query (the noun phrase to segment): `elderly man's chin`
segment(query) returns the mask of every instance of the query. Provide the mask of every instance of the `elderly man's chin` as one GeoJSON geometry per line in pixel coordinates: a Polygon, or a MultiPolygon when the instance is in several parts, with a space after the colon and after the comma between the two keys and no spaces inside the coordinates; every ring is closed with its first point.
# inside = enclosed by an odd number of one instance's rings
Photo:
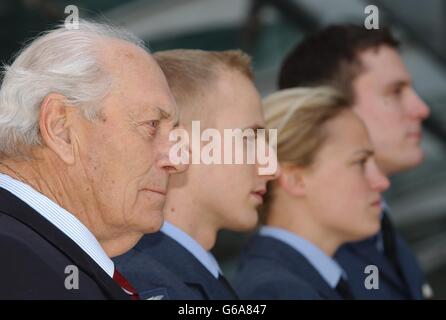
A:
{"type": "Polygon", "coordinates": [[[164,221],[163,209],[165,202],[165,197],[156,197],[160,199],[155,199],[148,195],[143,193],[143,194],[139,196],[135,211],[137,219],[136,223],[142,233],[151,233],[159,231],[164,221]]]}
{"type": "Polygon", "coordinates": [[[142,234],[153,233],[159,231],[163,224],[164,220],[164,216],[162,210],[163,209],[158,210],[154,210],[152,209],[149,211],[141,212],[140,210],[138,213],[138,218],[137,225],[138,231],[142,233],[142,234]]]}

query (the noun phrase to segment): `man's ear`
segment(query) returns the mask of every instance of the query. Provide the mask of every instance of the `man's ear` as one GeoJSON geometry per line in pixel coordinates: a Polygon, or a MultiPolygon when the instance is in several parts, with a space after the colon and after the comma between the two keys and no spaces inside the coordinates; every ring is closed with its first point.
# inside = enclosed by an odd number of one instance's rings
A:
{"type": "Polygon", "coordinates": [[[281,166],[281,174],[278,178],[277,182],[281,188],[289,194],[293,196],[300,197],[304,196],[306,192],[305,187],[304,178],[303,180],[304,169],[300,168],[296,166],[281,166]]]}
{"type": "Polygon", "coordinates": [[[61,160],[70,165],[74,164],[75,160],[75,155],[74,148],[71,137],[73,128],[71,124],[73,108],[68,105],[65,96],[55,93],[51,93],[45,97],[40,107],[40,114],[39,123],[41,136],[46,146],[57,154],[61,160]]]}

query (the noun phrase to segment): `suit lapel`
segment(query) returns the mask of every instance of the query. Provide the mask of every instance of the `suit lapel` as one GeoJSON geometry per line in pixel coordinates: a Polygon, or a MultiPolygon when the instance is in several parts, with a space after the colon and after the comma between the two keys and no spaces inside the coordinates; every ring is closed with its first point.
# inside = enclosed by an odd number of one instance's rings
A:
{"type": "Polygon", "coordinates": [[[103,291],[108,298],[117,299],[128,299],[128,297],[116,283],[74,242],[61,231],[32,208],[8,191],[0,188],[0,202],[1,206],[0,211],[7,215],[12,217],[26,225],[33,230],[50,243],[69,259],[81,270],[94,280],[103,291]]]}
{"type": "Polygon", "coordinates": [[[194,287],[205,296],[206,299],[238,299],[232,288],[228,288],[221,283],[203,266],[201,262],[179,243],[162,232],[157,233],[144,236],[142,241],[137,245],[137,250],[146,250],[149,254],[160,262],[178,276],[190,287],[194,287]]]}
{"type": "Polygon", "coordinates": [[[345,244],[346,249],[352,252],[354,256],[358,256],[364,261],[366,265],[374,265],[379,266],[379,276],[385,278],[389,284],[393,286],[396,290],[400,291],[405,296],[407,291],[404,287],[404,284],[396,272],[393,266],[382,253],[377,250],[375,241],[372,239],[366,239],[366,240],[354,243],[355,244],[345,244]]]}
{"type": "Polygon", "coordinates": [[[410,291],[411,297],[414,299],[423,299],[421,288],[423,284],[424,279],[420,276],[422,273],[421,269],[418,267],[418,263],[415,259],[410,253],[410,250],[405,242],[402,238],[397,235],[396,238],[397,249],[397,253],[398,261],[400,265],[401,271],[403,275],[405,283],[410,291]]]}

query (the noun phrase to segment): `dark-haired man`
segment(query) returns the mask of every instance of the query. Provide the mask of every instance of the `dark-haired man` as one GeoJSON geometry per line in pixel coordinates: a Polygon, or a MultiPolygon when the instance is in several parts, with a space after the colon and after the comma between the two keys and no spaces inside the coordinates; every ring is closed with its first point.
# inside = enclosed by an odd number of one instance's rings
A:
{"type": "MultiPolygon", "coordinates": [[[[401,58],[398,49],[398,43],[387,29],[368,30],[360,26],[350,25],[339,25],[328,27],[306,38],[289,53],[282,66],[279,79],[279,89],[303,86],[328,85],[338,88],[354,100],[354,109],[366,124],[376,151],[376,158],[380,167],[387,176],[411,169],[421,163],[424,155],[420,146],[421,138],[421,123],[429,114],[429,109],[416,93],[412,85],[412,79],[401,58]]],[[[383,203],[382,228],[377,235],[367,240],[343,246],[337,253],[337,259],[347,273],[351,289],[356,298],[365,299],[416,299],[427,298],[432,295],[430,287],[426,284],[421,270],[415,257],[407,245],[397,233],[390,220],[388,208],[383,203]],[[379,269],[378,288],[366,286],[366,277],[365,268],[369,265],[375,265],[379,269]]]]}

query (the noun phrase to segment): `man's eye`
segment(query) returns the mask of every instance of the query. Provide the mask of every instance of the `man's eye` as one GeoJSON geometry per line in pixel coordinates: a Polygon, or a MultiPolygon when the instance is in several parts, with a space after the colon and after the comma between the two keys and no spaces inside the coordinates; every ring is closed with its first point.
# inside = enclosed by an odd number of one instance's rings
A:
{"type": "Polygon", "coordinates": [[[403,87],[398,87],[394,89],[393,93],[395,96],[399,96],[401,95],[403,91],[403,87]]]}
{"type": "Polygon", "coordinates": [[[152,128],[156,130],[157,128],[158,130],[159,124],[159,120],[150,120],[152,121],[148,121],[147,124],[152,128]]]}
{"type": "Polygon", "coordinates": [[[152,136],[156,135],[157,132],[159,127],[160,121],[158,120],[149,120],[151,121],[144,122],[144,127],[148,130],[150,135],[152,136]]]}

